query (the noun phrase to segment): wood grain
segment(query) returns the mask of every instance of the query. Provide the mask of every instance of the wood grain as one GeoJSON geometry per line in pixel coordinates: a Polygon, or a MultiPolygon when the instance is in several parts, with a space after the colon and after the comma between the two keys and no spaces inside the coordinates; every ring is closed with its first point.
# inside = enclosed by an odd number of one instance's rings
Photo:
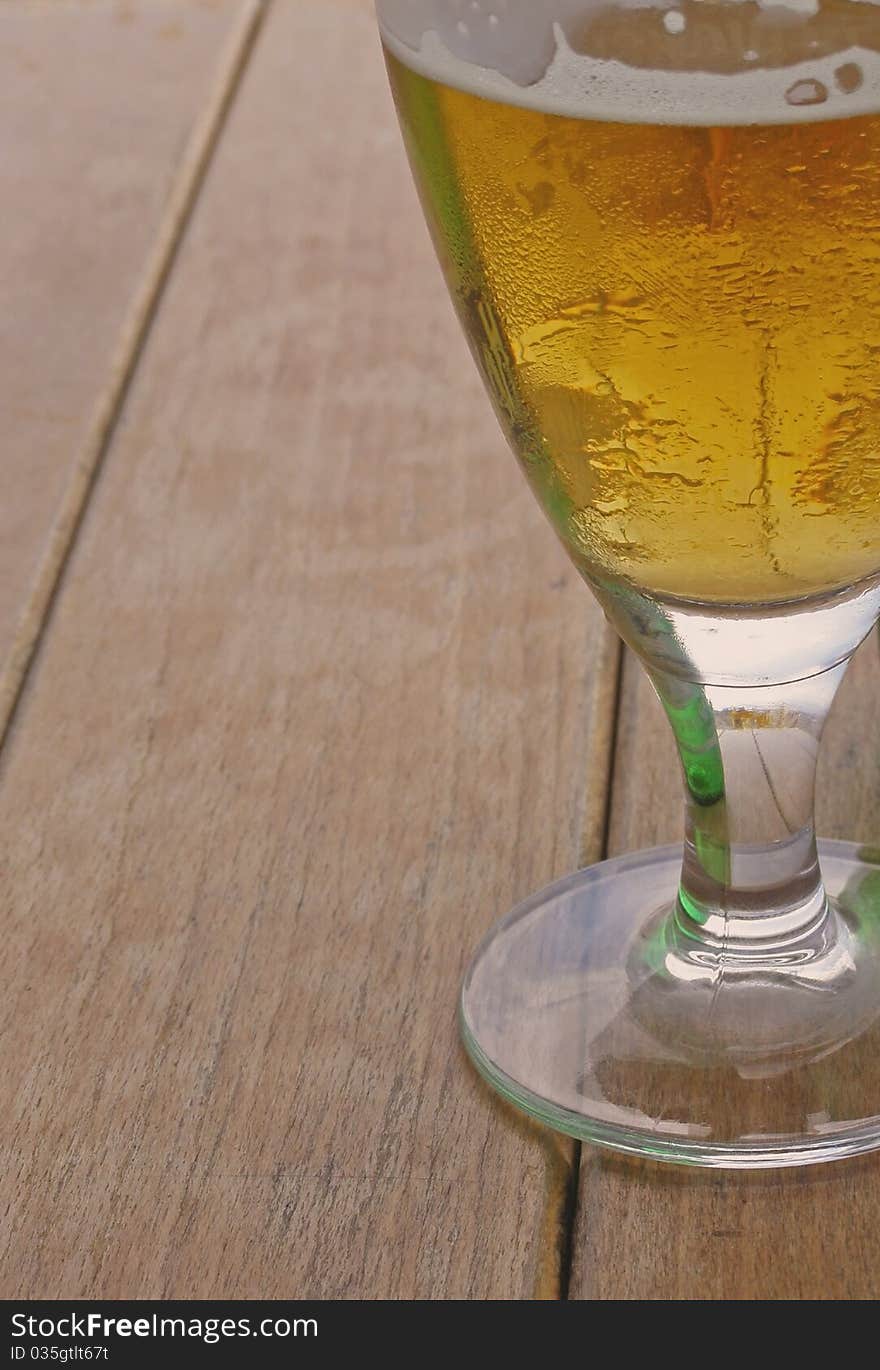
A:
{"type": "MultiPolygon", "coordinates": [[[[616,1159],[585,1148],[580,1168],[580,1201],[573,1247],[571,1298],[601,1299],[856,1299],[880,1296],[880,1160],[872,1158],[797,1171],[716,1174],[616,1159]]],[[[848,838],[876,846],[880,837],[880,663],[873,633],[855,660],[837,698],[824,740],[818,787],[818,825],[822,835],[848,838]]],[[[681,821],[676,784],[678,769],[669,729],[639,666],[629,657],[622,690],[609,846],[611,853],[678,839],[681,821]]]]}
{"type": "Polygon", "coordinates": [[[0,811],[7,913],[2,1181],[12,1220],[0,1236],[0,1291],[9,1296],[526,1296],[557,1291],[573,1148],[511,1115],[480,1085],[464,1061],[455,1029],[456,988],[466,958],[487,922],[529,890],[571,868],[602,826],[615,648],[503,449],[449,308],[405,168],[367,4],[303,0],[271,6],[143,355],[1,760],[0,811]]]}
{"type": "Polygon", "coordinates": [[[0,412],[4,416],[3,497],[0,501],[0,737],[6,724],[124,385],[196,177],[198,148],[211,140],[200,118],[215,105],[212,85],[219,65],[225,78],[224,43],[234,38],[246,0],[190,0],[174,6],[165,0],[64,0],[60,3],[9,1],[0,6],[0,202],[0,412]]]}

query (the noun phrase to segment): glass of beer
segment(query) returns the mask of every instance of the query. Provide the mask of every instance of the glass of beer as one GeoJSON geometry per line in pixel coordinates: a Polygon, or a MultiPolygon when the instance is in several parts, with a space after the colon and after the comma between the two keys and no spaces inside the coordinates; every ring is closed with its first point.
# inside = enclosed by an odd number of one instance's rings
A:
{"type": "Polygon", "coordinates": [[[675,735],[685,784],[685,844],[606,860],[537,893],[495,925],[475,954],[463,984],[459,1021],[474,1064],[505,1097],[558,1130],[626,1152],[707,1166],[768,1167],[837,1158],[880,1147],[880,864],[851,843],[817,842],[812,815],[816,761],[823,724],[850,657],[880,613],[880,4],[870,0],[377,0],[382,39],[408,154],[450,292],[510,448],[570,557],[648,673],[675,735]]]}

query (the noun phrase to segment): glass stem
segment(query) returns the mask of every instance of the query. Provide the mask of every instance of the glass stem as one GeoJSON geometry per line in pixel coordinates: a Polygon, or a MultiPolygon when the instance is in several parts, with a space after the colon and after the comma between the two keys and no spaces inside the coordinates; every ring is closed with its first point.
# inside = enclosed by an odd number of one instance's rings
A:
{"type": "Polygon", "coordinates": [[[696,956],[723,949],[726,958],[807,954],[810,945],[821,946],[828,907],[818,862],[813,812],[816,768],[821,734],[847,661],[809,678],[789,683],[731,687],[694,683],[650,665],[648,671],[673,729],[684,774],[686,802],[686,826],[683,867],[675,915],[681,950],[696,956]]]}

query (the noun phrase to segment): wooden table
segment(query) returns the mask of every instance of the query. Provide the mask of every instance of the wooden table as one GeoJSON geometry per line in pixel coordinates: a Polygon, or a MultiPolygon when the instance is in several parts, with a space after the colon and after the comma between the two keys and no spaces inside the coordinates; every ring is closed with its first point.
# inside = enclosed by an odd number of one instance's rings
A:
{"type": "MultiPolygon", "coordinates": [[[[448,305],[405,166],[367,0],[0,0],[0,399],[3,439],[0,515],[0,821],[6,980],[2,1004],[2,1295],[39,1297],[346,1296],[647,1298],[876,1297],[880,1251],[880,1161],[745,1177],[625,1163],[545,1133],[497,1103],[467,1066],[455,1032],[455,998],[464,960],[492,917],[544,882],[603,854],[674,838],[679,824],[675,763],[658,708],[546,528],[501,442],[448,305]]],[[[824,832],[876,842],[880,836],[880,695],[873,642],[855,663],[829,726],[819,805],[824,832]]]]}

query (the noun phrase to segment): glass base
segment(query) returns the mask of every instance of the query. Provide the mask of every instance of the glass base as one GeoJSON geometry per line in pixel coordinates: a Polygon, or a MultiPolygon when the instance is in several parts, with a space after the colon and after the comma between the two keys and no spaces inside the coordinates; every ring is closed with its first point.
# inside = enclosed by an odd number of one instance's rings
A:
{"type": "Polygon", "coordinates": [[[585,1141],[663,1161],[729,1168],[762,1168],[816,1163],[880,1149],[880,854],[848,843],[821,842],[818,850],[831,905],[823,948],[804,956],[780,954],[777,946],[702,959],[699,951],[684,957],[673,911],[681,866],[681,849],[675,846],[627,855],[575,873],[522,903],[492,929],[476,953],[463,983],[460,1013],[464,1043],[479,1072],[507,1099],[547,1125],[585,1141]]]}

